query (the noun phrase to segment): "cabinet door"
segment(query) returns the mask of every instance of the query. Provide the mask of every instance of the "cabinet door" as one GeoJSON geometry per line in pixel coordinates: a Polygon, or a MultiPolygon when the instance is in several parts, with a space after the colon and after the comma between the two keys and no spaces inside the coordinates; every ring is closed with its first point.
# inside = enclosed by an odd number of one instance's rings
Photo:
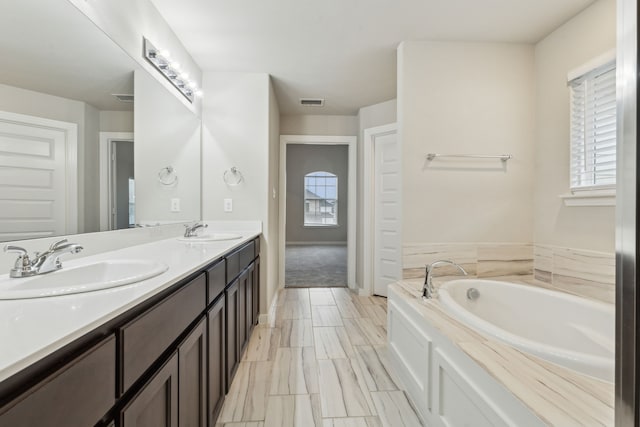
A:
{"type": "Polygon", "coordinates": [[[178,347],[179,398],[178,402],[179,410],[179,427],[204,427],[206,423],[206,379],[207,375],[206,368],[206,318],[202,320],[178,347]]]}
{"type": "Polygon", "coordinates": [[[116,346],[115,337],[111,336],[73,360],[25,393],[0,409],[0,426],[83,427],[93,425],[100,420],[115,403],[116,359],[115,361],[116,346]]]}
{"type": "Polygon", "coordinates": [[[226,331],[225,335],[226,341],[225,349],[226,363],[226,370],[225,377],[226,391],[228,392],[231,382],[236,371],[239,361],[239,344],[238,323],[239,305],[238,292],[239,284],[237,280],[225,290],[225,298],[226,314],[225,312],[226,331]]]}
{"type": "Polygon", "coordinates": [[[221,296],[209,311],[207,315],[208,321],[208,368],[209,374],[208,378],[209,384],[208,406],[209,422],[209,426],[215,426],[216,422],[224,401],[226,391],[225,378],[225,334],[226,330],[225,325],[225,298],[221,296]]]}
{"type": "MultiPolygon", "coordinates": [[[[253,274],[253,296],[252,300],[253,308],[253,319],[254,325],[258,323],[259,319],[259,313],[260,291],[260,258],[257,258],[254,263],[253,274]]],[[[255,241],[258,242],[259,238],[255,241]]]]}
{"type": "Polygon", "coordinates": [[[246,303],[247,287],[247,272],[246,270],[239,276],[238,291],[238,316],[239,320],[238,329],[239,355],[241,356],[244,350],[247,341],[246,318],[246,311],[247,307],[246,303]]]}
{"type": "Polygon", "coordinates": [[[123,410],[121,420],[120,427],[178,427],[178,353],[174,354],[170,359],[128,404],[123,410]]]}
{"type": "Polygon", "coordinates": [[[246,287],[245,302],[246,300],[245,309],[245,319],[246,337],[247,343],[249,339],[250,339],[254,324],[254,309],[253,305],[254,287],[254,265],[250,264],[246,274],[246,287]]]}

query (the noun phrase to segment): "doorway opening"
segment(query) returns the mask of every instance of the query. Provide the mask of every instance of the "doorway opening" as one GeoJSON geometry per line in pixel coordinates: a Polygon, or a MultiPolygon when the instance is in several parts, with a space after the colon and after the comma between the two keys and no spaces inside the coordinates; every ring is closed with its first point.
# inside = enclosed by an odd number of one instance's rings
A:
{"type": "Polygon", "coordinates": [[[356,137],[316,136],[281,136],[280,190],[281,194],[281,229],[285,233],[280,245],[280,274],[286,287],[355,287],[355,199],[356,137]]]}
{"type": "Polygon", "coordinates": [[[365,129],[363,145],[364,162],[363,233],[363,271],[364,292],[369,295],[387,296],[387,287],[402,278],[401,221],[401,176],[400,153],[397,135],[397,124],[392,124],[365,129]]]}
{"type": "Polygon", "coordinates": [[[133,133],[113,132],[100,132],[100,227],[101,231],[124,229],[135,227],[135,186],[134,163],[134,148],[133,133]]]}

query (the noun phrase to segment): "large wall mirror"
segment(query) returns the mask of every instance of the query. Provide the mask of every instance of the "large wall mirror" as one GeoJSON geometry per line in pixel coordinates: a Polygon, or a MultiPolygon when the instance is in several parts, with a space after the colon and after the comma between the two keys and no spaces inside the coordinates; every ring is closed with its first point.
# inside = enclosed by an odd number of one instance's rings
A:
{"type": "Polygon", "coordinates": [[[67,0],[3,0],[0,4],[0,54],[3,59],[0,69],[0,242],[134,227],[139,223],[151,224],[199,219],[200,215],[200,172],[199,121],[195,115],[67,0]],[[178,174],[176,182],[165,185],[173,179],[162,172],[165,167],[178,174]]]}

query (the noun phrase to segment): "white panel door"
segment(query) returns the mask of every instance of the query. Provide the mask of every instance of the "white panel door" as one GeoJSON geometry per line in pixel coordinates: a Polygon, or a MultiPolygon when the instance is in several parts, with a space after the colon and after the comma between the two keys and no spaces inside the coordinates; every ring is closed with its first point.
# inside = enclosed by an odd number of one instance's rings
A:
{"type": "Polygon", "coordinates": [[[77,231],[76,220],[77,216],[76,205],[77,168],[75,157],[77,128],[75,124],[54,121],[10,113],[0,112],[0,241],[16,240],[74,233],[77,231]]]}
{"type": "Polygon", "coordinates": [[[378,295],[386,296],[388,285],[397,281],[401,278],[401,257],[400,226],[401,215],[400,194],[401,187],[400,170],[400,157],[396,131],[376,136],[374,142],[374,174],[375,178],[374,193],[374,293],[378,295]]]}

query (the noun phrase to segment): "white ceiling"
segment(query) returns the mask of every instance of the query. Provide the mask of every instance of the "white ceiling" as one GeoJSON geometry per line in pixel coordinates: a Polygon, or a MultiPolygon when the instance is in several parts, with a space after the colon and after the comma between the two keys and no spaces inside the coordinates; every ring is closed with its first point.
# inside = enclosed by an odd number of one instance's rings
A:
{"type": "Polygon", "coordinates": [[[396,46],[403,40],[439,40],[535,43],[594,1],[591,0],[312,0],[151,0],[204,71],[227,71],[264,72],[272,75],[282,114],[354,114],[361,107],[396,97],[396,46]],[[327,99],[324,108],[300,107],[297,102],[300,97],[319,97],[327,99]]]}
{"type": "Polygon", "coordinates": [[[133,94],[133,71],[137,64],[67,0],[0,0],[0,53],[3,59],[0,68],[0,83],[71,99],[86,102],[101,110],[133,110],[133,104],[120,102],[112,94],[133,94]]]}

